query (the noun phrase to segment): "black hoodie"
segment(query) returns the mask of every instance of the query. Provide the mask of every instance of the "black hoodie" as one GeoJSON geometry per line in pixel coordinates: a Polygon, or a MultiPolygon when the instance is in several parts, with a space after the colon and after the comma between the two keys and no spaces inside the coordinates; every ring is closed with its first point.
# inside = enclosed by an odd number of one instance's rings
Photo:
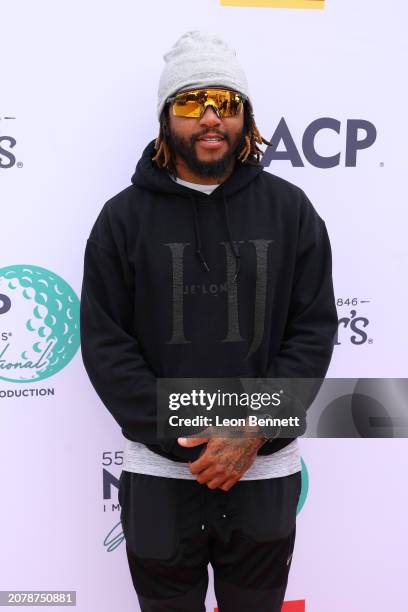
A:
{"type": "MultiPolygon", "coordinates": [[[[128,439],[146,444],[153,451],[176,461],[196,459],[203,446],[188,449],[180,446],[175,439],[158,439],[156,431],[156,377],[177,378],[200,377],[305,377],[324,378],[330,361],[338,322],[333,292],[331,248],[325,224],[303,191],[298,187],[258,166],[237,162],[232,174],[209,195],[177,183],[151,160],[155,153],[153,140],[146,147],[131,179],[132,184],[105,203],[92,227],[85,250],[80,316],[81,347],[84,366],[97,393],[128,439]]],[[[290,443],[294,438],[280,438],[262,445],[258,455],[270,454],[290,443]]]]}

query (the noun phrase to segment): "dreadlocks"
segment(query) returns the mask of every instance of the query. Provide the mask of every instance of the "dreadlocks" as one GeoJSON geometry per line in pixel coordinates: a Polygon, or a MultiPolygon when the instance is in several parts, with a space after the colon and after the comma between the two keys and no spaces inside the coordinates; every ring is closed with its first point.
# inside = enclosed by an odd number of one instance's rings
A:
{"type": "MultiPolygon", "coordinates": [[[[252,108],[249,102],[245,100],[244,107],[244,115],[245,145],[236,158],[242,162],[252,165],[261,165],[259,161],[264,152],[256,145],[261,144],[271,145],[271,142],[267,141],[260,133],[256,125],[252,108]]],[[[176,171],[175,156],[168,143],[167,135],[169,131],[168,122],[168,118],[169,104],[166,104],[160,116],[160,126],[159,135],[155,141],[155,147],[156,153],[152,160],[156,162],[159,167],[165,167],[176,178],[176,171]]]]}

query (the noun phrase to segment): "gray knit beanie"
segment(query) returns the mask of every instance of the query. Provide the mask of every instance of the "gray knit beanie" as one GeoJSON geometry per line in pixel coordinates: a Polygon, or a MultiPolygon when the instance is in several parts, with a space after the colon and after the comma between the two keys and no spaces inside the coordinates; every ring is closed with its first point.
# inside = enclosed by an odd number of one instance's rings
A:
{"type": "Polygon", "coordinates": [[[225,87],[239,92],[247,96],[252,106],[246,77],[243,69],[237,60],[236,51],[231,47],[218,35],[203,31],[195,30],[189,31],[182,35],[168,52],[164,54],[165,65],[160,78],[158,92],[157,115],[159,119],[167,98],[182,90],[212,86],[225,87]]]}

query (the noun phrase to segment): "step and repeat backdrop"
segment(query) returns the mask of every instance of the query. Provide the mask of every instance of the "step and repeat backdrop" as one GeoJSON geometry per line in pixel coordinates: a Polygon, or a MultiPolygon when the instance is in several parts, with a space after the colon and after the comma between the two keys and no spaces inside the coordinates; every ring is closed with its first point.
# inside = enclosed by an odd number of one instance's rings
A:
{"type": "MultiPolygon", "coordinates": [[[[182,0],[58,2],[1,2],[0,123],[0,390],[1,550],[0,591],[73,591],[71,602],[82,612],[128,612],[139,609],[128,570],[117,495],[124,443],[120,430],[98,398],[84,371],[79,344],[79,300],[86,238],[103,204],[127,185],[146,143],[157,136],[156,95],[164,54],[186,30],[203,29],[219,33],[235,48],[248,77],[258,129],[274,145],[265,149],[264,168],[302,187],[327,225],[333,251],[333,276],[340,324],[328,377],[357,379],[363,389],[366,378],[393,379],[393,396],[406,405],[407,349],[406,307],[408,298],[407,283],[406,107],[407,7],[403,1],[297,0],[182,0]]],[[[408,448],[404,437],[378,437],[375,430],[350,428],[344,438],[301,438],[302,492],[298,507],[297,535],[284,612],[380,612],[407,609],[406,581],[408,528],[406,523],[408,448]]],[[[335,409],[347,411],[348,395],[339,389],[335,409]]],[[[216,604],[211,577],[206,610],[214,612],[216,604]]],[[[56,595],[49,604],[61,605],[56,595]]]]}

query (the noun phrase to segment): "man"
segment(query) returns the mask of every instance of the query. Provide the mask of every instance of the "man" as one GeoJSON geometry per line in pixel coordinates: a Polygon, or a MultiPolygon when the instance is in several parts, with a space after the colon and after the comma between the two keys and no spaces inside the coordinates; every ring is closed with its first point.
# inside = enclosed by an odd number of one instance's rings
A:
{"type": "Polygon", "coordinates": [[[95,390],[120,427],[127,442],[119,489],[122,523],[131,575],[142,612],[203,611],[208,582],[207,566],[211,562],[219,612],[274,611],[281,610],[294,548],[297,506],[301,487],[301,464],[296,436],[279,437],[258,427],[240,427],[235,435],[212,435],[215,427],[201,429],[201,437],[157,435],[157,378],[271,379],[324,378],[331,358],[337,321],[332,281],[330,244],[325,224],[301,189],[263,169],[257,144],[268,144],[256,126],[246,78],[234,51],[219,36],[193,30],[183,35],[164,57],[166,64],[160,79],[158,98],[159,136],[147,145],[132,177],[133,184],[106,202],[97,218],[86,245],[81,303],[81,342],[84,365],[95,390]]]}

